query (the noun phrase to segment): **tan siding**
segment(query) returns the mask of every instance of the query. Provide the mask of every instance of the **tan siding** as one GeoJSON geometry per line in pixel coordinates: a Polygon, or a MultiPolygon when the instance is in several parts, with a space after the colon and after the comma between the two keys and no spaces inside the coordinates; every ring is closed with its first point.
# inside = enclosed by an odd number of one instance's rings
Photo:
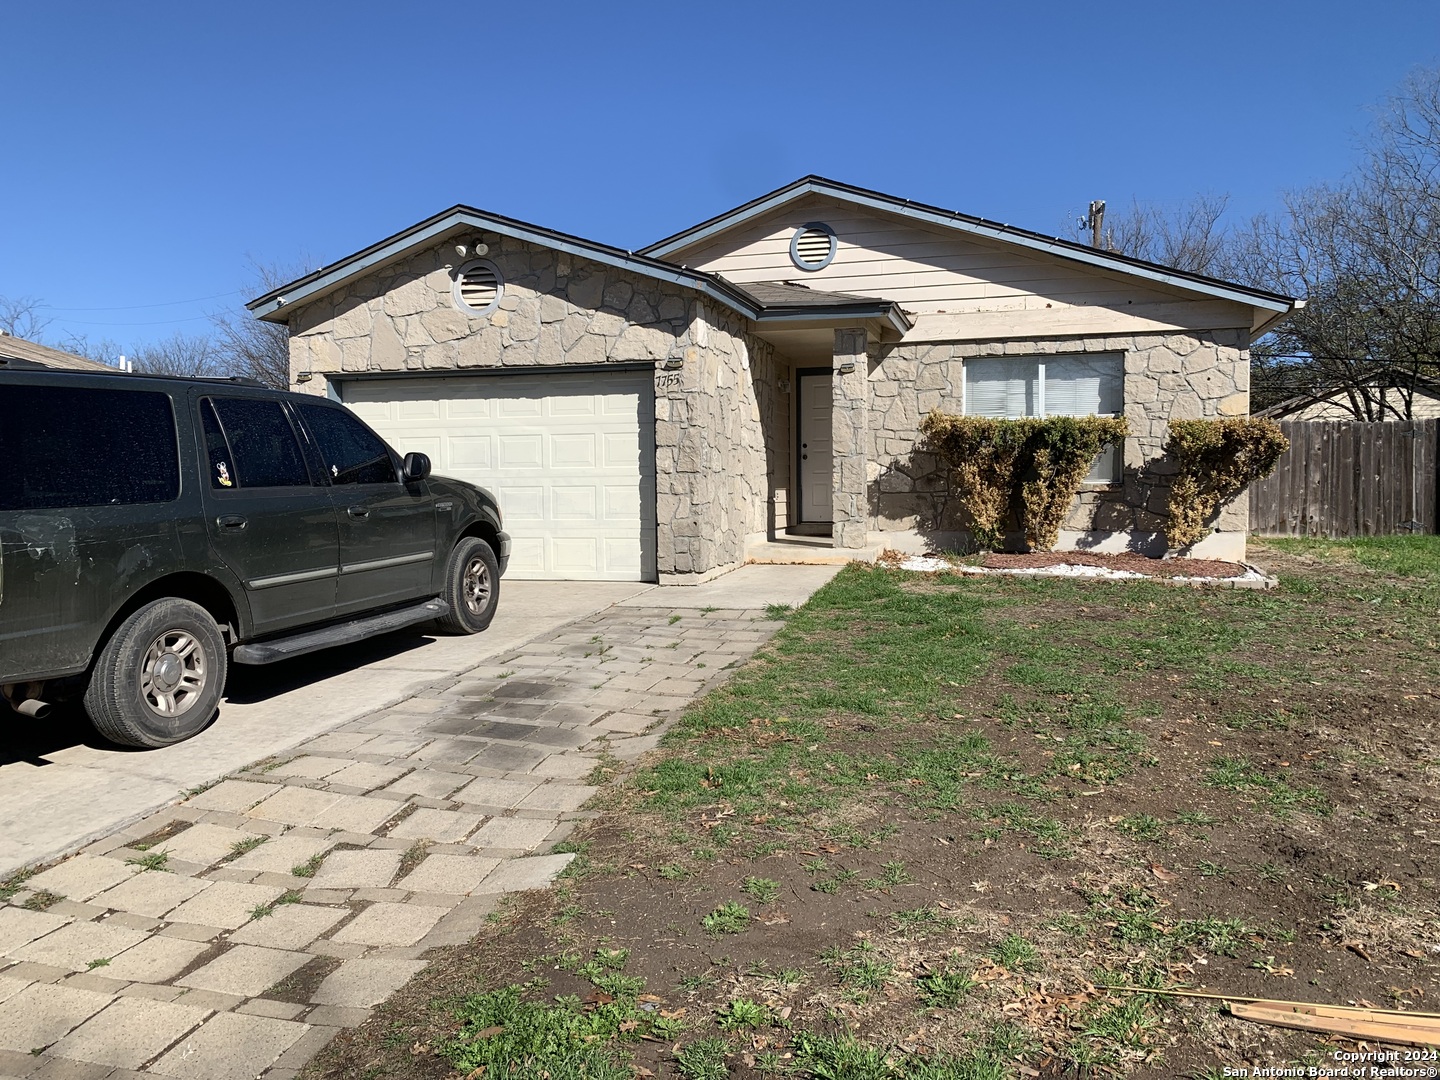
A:
{"type": "MultiPolygon", "coordinates": [[[[1355,416],[1344,398],[1316,403],[1296,412],[1286,414],[1282,419],[1302,421],[1354,420],[1355,416]]],[[[1423,420],[1440,418],[1440,399],[1416,392],[1412,405],[1412,419],[1423,420]]],[[[1397,408],[1401,406],[1400,399],[1392,399],[1397,408]]]]}
{"type": "MultiPolygon", "coordinates": [[[[788,280],[827,290],[888,298],[917,313],[956,313],[1040,310],[1074,306],[1115,306],[1129,304],[1166,304],[1177,314],[1176,304],[1210,305],[1206,315],[1213,317],[1213,303],[1189,293],[1110,272],[960,234],[936,226],[853,207],[813,194],[708,242],[667,255],[666,259],[720,274],[737,283],[788,280]],[[789,243],[794,230],[811,221],[823,221],[837,232],[837,255],[827,268],[813,272],[801,271],[789,259],[789,243]]],[[[1249,311],[1240,305],[1229,305],[1234,313],[1230,326],[1249,326],[1249,311]]]]}

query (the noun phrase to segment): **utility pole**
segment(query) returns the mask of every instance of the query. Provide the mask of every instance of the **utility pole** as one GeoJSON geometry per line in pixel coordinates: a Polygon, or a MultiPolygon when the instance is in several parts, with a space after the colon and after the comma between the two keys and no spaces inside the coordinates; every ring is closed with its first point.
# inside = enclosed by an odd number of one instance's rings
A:
{"type": "Polygon", "coordinates": [[[1099,249],[1104,248],[1103,231],[1103,223],[1106,205],[1103,200],[1092,200],[1089,205],[1088,213],[1086,217],[1080,220],[1081,227],[1090,229],[1092,238],[1092,247],[1099,249]]]}

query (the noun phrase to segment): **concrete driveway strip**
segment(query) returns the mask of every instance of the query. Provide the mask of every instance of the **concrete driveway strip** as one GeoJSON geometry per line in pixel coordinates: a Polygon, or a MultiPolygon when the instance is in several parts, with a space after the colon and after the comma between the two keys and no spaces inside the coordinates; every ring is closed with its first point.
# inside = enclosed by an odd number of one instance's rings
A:
{"type": "Polygon", "coordinates": [[[490,629],[475,637],[435,637],[409,632],[260,668],[234,666],[219,719],[203,733],[174,747],[138,752],[115,749],[97,739],[72,708],[67,721],[48,730],[7,731],[0,751],[0,879],[22,866],[48,861],[174,801],[180,792],[204,784],[360,716],[410,698],[442,677],[461,673],[548,631],[656,588],[639,583],[504,581],[500,609],[490,629]]]}
{"type": "Polygon", "coordinates": [[[654,746],[660,730],[696,697],[723,683],[782,624],[766,616],[765,604],[798,602],[800,590],[767,593],[750,573],[732,574],[730,597],[755,607],[725,608],[691,588],[656,591],[657,605],[615,604],[543,632],[459,673],[436,670],[420,693],[353,718],[89,846],[83,853],[33,877],[0,908],[0,1077],[157,1076],[289,1080],[342,1028],[356,1024],[426,965],[429,949],[469,942],[505,894],[547,886],[574,856],[553,850],[589,812],[589,775],[606,754],[631,760],[654,746]]]}

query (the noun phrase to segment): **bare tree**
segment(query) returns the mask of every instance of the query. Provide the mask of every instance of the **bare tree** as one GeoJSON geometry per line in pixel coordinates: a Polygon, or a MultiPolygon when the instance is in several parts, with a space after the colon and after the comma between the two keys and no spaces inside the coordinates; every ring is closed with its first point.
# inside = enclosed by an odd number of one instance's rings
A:
{"type": "Polygon", "coordinates": [[[14,298],[0,297],[0,332],[30,341],[40,341],[51,320],[39,313],[44,306],[40,300],[32,297],[22,297],[14,298]]]}
{"type": "Polygon", "coordinates": [[[1440,69],[1414,72],[1380,111],[1357,170],[1341,184],[1316,186],[1287,194],[1280,214],[1259,216],[1236,234],[1230,255],[1233,274],[1261,286],[1308,299],[1308,304],[1256,348],[1254,388],[1257,403],[1276,397],[1330,394],[1337,390],[1357,420],[1412,419],[1413,394],[1422,379],[1440,377],[1440,69]]]}
{"type": "Polygon", "coordinates": [[[1109,250],[1188,272],[1218,276],[1224,271],[1228,234],[1221,222],[1229,201],[1229,195],[1198,195],[1171,211],[1157,204],[1134,200],[1129,208],[1108,214],[1104,219],[1103,246],[1109,250]]]}
{"type": "Polygon", "coordinates": [[[133,357],[136,372],[185,377],[216,377],[238,374],[230,367],[229,359],[210,337],[175,334],[165,339],[137,348],[133,357]]]}
{"type": "MultiPolygon", "coordinates": [[[[249,376],[269,386],[284,389],[290,384],[289,333],[287,326],[261,321],[242,308],[213,316],[217,349],[225,356],[228,368],[235,373],[249,376]]],[[[306,271],[301,265],[283,266],[274,263],[262,264],[252,260],[253,276],[245,292],[246,296],[261,295],[302,276],[306,271]]]]}

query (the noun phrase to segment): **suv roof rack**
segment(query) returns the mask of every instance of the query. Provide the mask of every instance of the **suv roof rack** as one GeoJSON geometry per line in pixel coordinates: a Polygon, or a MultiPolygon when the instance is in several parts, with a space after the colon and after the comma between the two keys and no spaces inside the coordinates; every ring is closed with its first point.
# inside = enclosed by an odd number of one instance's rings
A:
{"type": "Polygon", "coordinates": [[[53,367],[30,359],[0,354],[0,368],[13,368],[20,370],[62,375],[87,376],[122,376],[128,379],[165,379],[198,382],[226,383],[262,389],[276,389],[255,378],[248,376],[185,376],[146,372],[129,372],[113,369],[109,371],[86,369],[53,367]]]}

